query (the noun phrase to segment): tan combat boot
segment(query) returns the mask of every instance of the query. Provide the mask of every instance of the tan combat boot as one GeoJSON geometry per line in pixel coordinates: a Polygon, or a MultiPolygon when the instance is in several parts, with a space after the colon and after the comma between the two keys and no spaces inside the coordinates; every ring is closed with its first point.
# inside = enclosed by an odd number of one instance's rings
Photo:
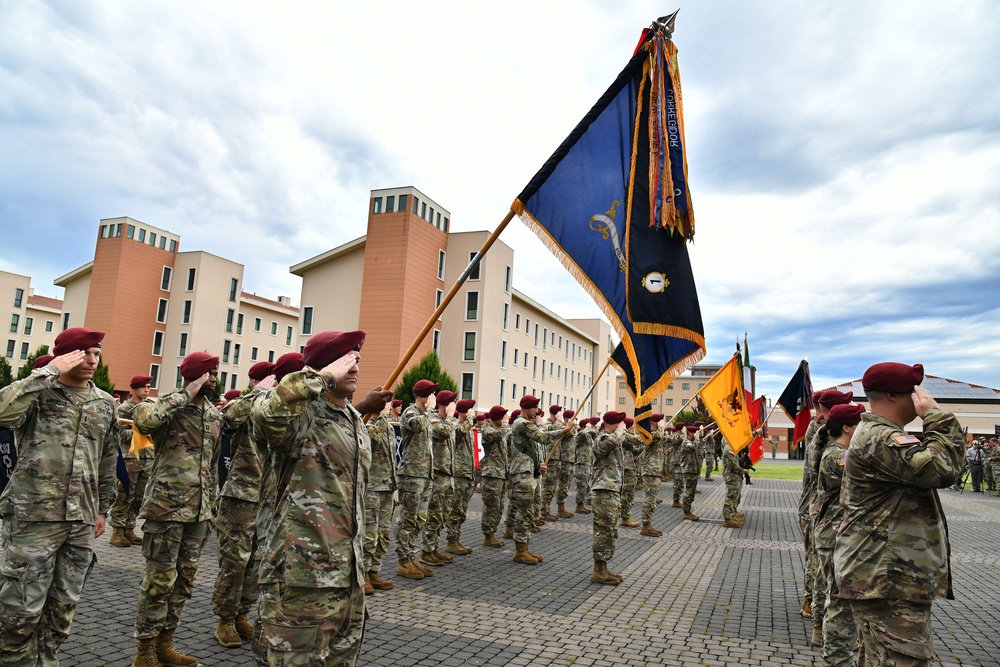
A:
{"type": "Polygon", "coordinates": [[[732,528],[737,528],[741,525],[739,521],[736,517],[731,517],[725,519],[723,523],[723,527],[732,528]]]}
{"type": "Polygon", "coordinates": [[[661,504],[664,502],[663,499],[659,498],[656,498],[656,504],[661,504]]]}
{"type": "Polygon", "coordinates": [[[654,537],[659,537],[663,534],[661,532],[653,528],[650,522],[642,523],[642,528],[639,535],[654,537]]]}
{"type": "Polygon", "coordinates": [[[398,562],[397,571],[397,575],[406,578],[414,580],[420,580],[424,578],[424,574],[420,568],[415,566],[411,560],[402,560],[398,562]]]}
{"type": "Polygon", "coordinates": [[[681,503],[677,501],[673,501],[671,505],[672,508],[682,508],[682,504],[681,503]]]}
{"type": "Polygon", "coordinates": [[[624,581],[624,577],[620,574],[614,572],[609,569],[607,569],[607,573],[612,577],[616,578],[618,581],[620,583],[624,581]]]}
{"type": "Polygon", "coordinates": [[[493,535],[488,535],[484,537],[483,545],[487,547],[498,548],[505,546],[505,542],[498,539],[493,535]]]}
{"type": "Polygon", "coordinates": [[[196,658],[179,653],[173,646],[174,630],[163,630],[154,641],[154,648],[157,658],[163,667],[193,667],[199,664],[200,661],[196,658]]]}
{"type": "Polygon", "coordinates": [[[699,516],[695,515],[689,510],[685,510],[683,515],[683,519],[693,521],[697,521],[701,518],[699,516]]]}
{"type": "Polygon", "coordinates": [[[254,636],[254,627],[245,614],[239,614],[234,621],[234,626],[241,639],[248,641],[252,640],[254,636]]]}
{"type": "Polygon", "coordinates": [[[421,551],[418,562],[421,566],[426,565],[437,567],[442,565],[445,563],[438,559],[433,551],[430,552],[426,551],[421,551]]]}
{"type": "Polygon", "coordinates": [[[132,543],[126,536],[122,527],[114,527],[110,541],[110,545],[118,547],[128,547],[132,546],[132,543]]]}
{"type": "Polygon", "coordinates": [[[377,572],[373,570],[368,572],[368,579],[375,590],[390,590],[394,588],[394,584],[393,582],[382,579],[377,572]]]}
{"type": "Polygon", "coordinates": [[[560,518],[573,518],[574,515],[566,510],[564,503],[558,503],[557,516],[560,518]]]}
{"type": "Polygon", "coordinates": [[[595,583],[607,585],[617,585],[621,582],[608,571],[606,566],[606,562],[595,560],[593,572],[591,578],[592,583],[595,583]]]}
{"type": "Polygon", "coordinates": [[[506,526],[505,530],[503,534],[503,538],[508,539],[513,539],[514,535],[514,530],[512,526],[506,526]]]}
{"type": "Polygon", "coordinates": [[[445,554],[441,552],[435,547],[433,554],[442,564],[447,564],[453,562],[454,558],[452,556],[445,554]]]}
{"type": "Polygon", "coordinates": [[[242,646],[242,640],[235,627],[235,623],[233,619],[220,619],[214,634],[214,636],[221,645],[227,648],[238,648],[242,646]]]}
{"type": "Polygon", "coordinates": [[[137,654],[132,664],[133,667],[161,667],[161,663],[158,660],[154,648],[152,639],[140,639],[139,642],[137,654]]]}
{"type": "Polygon", "coordinates": [[[366,575],[364,583],[363,588],[365,595],[370,595],[374,594],[374,590],[375,590],[370,581],[370,578],[366,575]]]}
{"type": "Polygon", "coordinates": [[[558,521],[558,517],[552,514],[549,508],[546,508],[545,513],[541,516],[541,520],[548,522],[554,522],[558,521]]]}
{"type": "Polygon", "coordinates": [[[584,515],[591,514],[591,510],[588,509],[582,504],[578,502],[575,511],[576,514],[580,514],[584,515]]]}
{"type": "Polygon", "coordinates": [[[704,481],[713,481],[713,477],[712,479],[711,475],[707,474],[704,479],[706,480],[704,481]]]}
{"type": "Polygon", "coordinates": [[[136,535],[133,528],[129,528],[124,531],[125,536],[133,545],[142,545],[142,538],[136,535]]]}
{"type": "Polygon", "coordinates": [[[519,563],[533,565],[538,563],[537,559],[536,559],[528,553],[526,543],[516,543],[516,550],[512,560],[519,563]]]}
{"type": "Polygon", "coordinates": [[[811,643],[815,646],[823,646],[823,638],[822,627],[814,625],[813,631],[811,639],[811,643]]]}
{"type": "Polygon", "coordinates": [[[411,560],[410,563],[413,568],[422,573],[425,578],[435,576],[432,568],[427,566],[419,560],[411,560]]]}
{"type": "Polygon", "coordinates": [[[811,599],[806,599],[803,603],[800,609],[801,615],[806,618],[811,618],[812,614],[811,599]]]}
{"type": "Polygon", "coordinates": [[[532,558],[536,559],[539,563],[543,562],[543,557],[542,555],[532,551],[530,548],[530,542],[525,543],[525,550],[532,558]]]}
{"type": "Polygon", "coordinates": [[[629,517],[622,520],[621,525],[627,527],[636,527],[640,526],[640,522],[636,521],[630,517],[629,517]]]}
{"type": "Polygon", "coordinates": [[[445,551],[448,553],[458,555],[467,555],[472,553],[472,550],[461,544],[458,540],[448,541],[445,551]]]}
{"type": "Polygon", "coordinates": [[[644,483],[641,479],[636,482],[635,486],[635,490],[639,491],[640,490],[644,490],[644,483]]]}

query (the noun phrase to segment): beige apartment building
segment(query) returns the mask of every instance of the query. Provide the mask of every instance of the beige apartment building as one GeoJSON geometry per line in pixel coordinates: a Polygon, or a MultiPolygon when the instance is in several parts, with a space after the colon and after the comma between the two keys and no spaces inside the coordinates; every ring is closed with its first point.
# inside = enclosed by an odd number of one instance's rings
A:
{"type": "MultiPolygon", "coordinates": [[[[706,383],[722,366],[707,364],[698,364],[680,375],[673,381],[661,395],[653,400],[651,407],[654,413],[661,413],[670,418],[678,412],[703,388],[706,383]]],[[[627,388],[625,378],[615,371],[615,410],[624,411],[628,414],[633,414],[635,407],[634,401],[627,388]]],[[[691,408],[696,404],[692,403],[691,408]]]]}
{"type": "Polygon", "coordinates": [[[12,374],[16,376],[31,354],[43,345],[48,345],[51,352],[55,338],[61,330],[60,323],[63,304],[60,300],[35,294],[29,277],[3,271],[0,271],[0,296],[3,312],[0,321],[6,324],[8,328],[3,351],[3,355],[12,369],[12,374]]]}

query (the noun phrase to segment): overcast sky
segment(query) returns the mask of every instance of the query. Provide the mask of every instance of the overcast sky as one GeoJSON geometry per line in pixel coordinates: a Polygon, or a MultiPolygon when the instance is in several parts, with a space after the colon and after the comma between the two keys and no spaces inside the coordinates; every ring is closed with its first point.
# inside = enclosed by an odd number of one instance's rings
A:
{"type": "MultiPolygon", "coordinates": [[[[355,3],[305,2],[0,2],[0,269],[31,275],[37,294],[62,297],[51,280],[91,260],[99,218],[126,215],[182,235],[182,249],[210,251],[246,265],[245,289],[265,296],[290,295],[296,304],[301,286],[287,267],[365,233],[369,190],[413,184],[451,211],[454,231],[493,229],[520,190],[624,67],[645,24],[676,7],[645,2],[381,2],[355,3]]],[[[683,5],[675,34],[682,74],[690,177],[697,231],[692,253],[711,362],[724,363],[747,330],[760,389],[776,398],[802,358],[808,358],[817,388],[855,378],[876,361],[922,362],[931,374],[1000,388],[1000,4],[993,2],[770,3],[726,0],[683,5]]],[[[501,238],[516,250],[515,286],[565,317],[597,317],[595,305],[530,232],[515,220],[501,238]]]]}

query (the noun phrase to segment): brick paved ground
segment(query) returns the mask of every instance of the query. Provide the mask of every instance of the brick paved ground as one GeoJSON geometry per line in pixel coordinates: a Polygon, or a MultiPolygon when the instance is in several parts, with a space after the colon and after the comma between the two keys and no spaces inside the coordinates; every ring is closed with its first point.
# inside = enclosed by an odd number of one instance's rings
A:
{"type": "MultiPolygon", "coordinates": [[[[803,566],[796,515],[799,482],[759,480],[744,490],[745,526],[739,530],[721,528],[722,481],[701,482],[694,510],[704,518],[699,523],[681,522],[679,510],[669,508],[671,484],[663,484],[654,525],[665,533],[659,539],[640,537],[637,529],[622,528],[613,570],[623,573],[627,581],[617,588],[590,584],[592,523],[586,515],[549,525],[532,539],[532,549],[547,556],[538,567],[512,563],[513,543],[501,550],[481,547],[479,495],[474,496],[463,540],[475,552],[435,571],[435,577],[418,582],[397,578],[392,553],[382,574],[396,582],[395,590],[373,596],[362,664],[412,666],[461,665],[820,665],[817,651],[806,643],[812,625],[798,614],[803,566]]],[[[956,600],[935,604],[935,646],[942,665],[1000,665],[1000,538],[1000,499],[947,490],[940,492],[949,518],[956,600]]],[[[71,638],[61,654],[63,666],[129,665],[135,646],[130,637],[142,567],[140,548],[115,549],[102,537],[98,562],[77,614],[71,638]]],[[[222,649],[211,636],[216,621],[209,602],[217,568],[214,536],[205,554],[194,595],[177,636],[177,645],[209,666],[252,665],[249,649],[222,649]]],[[[641,503],[638,499],[633,514],[638,519],[641,503]]]]}

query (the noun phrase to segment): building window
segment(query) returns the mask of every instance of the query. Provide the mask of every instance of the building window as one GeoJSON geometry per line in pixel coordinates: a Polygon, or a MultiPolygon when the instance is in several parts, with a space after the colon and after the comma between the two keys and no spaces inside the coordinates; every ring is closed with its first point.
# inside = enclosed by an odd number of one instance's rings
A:
{"type": "Polygon", "coordinates": [[[507,364],[507,345],[508,345],[507,341],[501,341],[501,368],[506,368],[507,364]]]}
{"type": "Polygon", "coordinates": [[[128,225],[127,230],[127,238],[132,239],[134,239],[135,233],[135,227],[132,225],[128,225]]]}
{"type": "Polygon", "coordinates": [[[449,220],[448,218],[444,218],[442,229],[445,233],[448,233],[449,229],[449,220]]]}
{"type": "Polygon", "coordinates": [[[444,280],[445,273],[446,259],[446,252],[443,250],[439,250],[438,263],[437,278],[440,280],[444,280]]]}
{"type": "Polygon", "coordinates": [[[162,356],[162,352],[164,337],[164,332],[160,331],[154,331],[154,336],[152,354],[154,356],[162,356]]]}
{"type": "Polygon", "coordinates": [[[313,307],[303,307],[302,334],[305,335],[311,335],[311,332],[313,324],[313,307]]]}
{"type": "MultiPolygon", "coordinates": [[[[229,363],[230,356],[231,350],[231,340],[224,340],[222,355],[221,359],[222,363],[229,363]]],[[[222,383],[224,386],[225,382],[223,379],[222,383]]]]}
{"type": "Polygon", "coordinates": [[[467,292],[466,319],[468,321],[474,321],[478,320],[479,292],[467,292]]]}
{"type": "Polygon", "coordinates": [[[626,382],[622,381],[621,381],[617,384],[619,384],[619,389],[622,390],[626,389],[626,382]]]}
{"type": "Polygon", "coordinates": [[[223,390],[225,389],[229,374],[224,371],[219,373],[219,384],[223,390]]]}
{"type": "Polygon", "coordinates": [[[20,319],[20,315],[15,313],[11,317],[11,321],[9,329],[10,332],[17,333],[18,331],[20,319]]]}
{"type": "MultiPolygon", "coordinates": [[[[480,260],[470,272],[468,278],[470,280],[480,280],[480,272],[482,264],[482,260],[480,260]]],[[[469,263],[471,264],[477,255],[477,252],[469,252],[469,263]]]]}
{"type": "Polygon", "coordinates": [[[505,331],[509,331],[509,304],[504,302],[503,307],[502,329],[505,331]]]}
{"type": "Polygon", "coordinates": [[[50,320],[46,320],[44,328],[45,332],[49,333],[53,331],[53,322],[50,320]]]}
{"type": "Polygon", "coordinates": [[[8,358],[13,358],[15,351],[16,345],[16,341],[8,338],[7,342],[5,356],[8,358]]]}
{"type": "Polygon", "coordinates": [[[164,266],[162,271],[161,284],[161,291],[169,291],[172,273],[172,268],[164,266]]]}
{"type": "Polygon", "coordinates": [[[237,385],[238,377],[237,373],[233,373],[231,376],[230,383],[230,388],[231,390],[235,390],[237,385]]]}
{"type": "Polygon", "coordinates": [[[191,320],[192,307],[193,303],[191,300],[185,300],[183,309],[182,324],[189,324],[191,320]]]}
{"type": "Polygon", "coordinates": [[[13,305],[13,307],[18,308],[22,307],[24,292],[23,288],[15,288],[15,295],[13,305]]]}
{"type": "Polygon", "coordinates": [[[560,335],[558,338],[558,349],[561,350],[563,349],[563,337],[560,335]]]}
{"type": "Polygon", "coordinates": [[[520,331],[520,323],[521,317],[519,313],[515,314],[515,329],[516,331],[520,331]]]}
{"type": "Polygon", "coordinates": [[[261,318],[255,318],[254,321],[254,331],[256,332],[260,332],[261,330],[262,321],[261,318]]]}
{"type": "MultiPolygon", "coordinates": [[[[513,382],[512,387],[512,399],[516,399],[518,398],[517,391],[517,384],[513,382]]],[[[501,403],[502,405],[502,400],[501,403]]]]}
{"type": "Polygon", "coordinates": [[[514,348],[513,359],[513,365],[516,366],[518,365],[519,352],[518,348],[514,348]]]}
{"type": "Polygon", "coordinates": [[[238,278],[231,278],[230,288],[229,295],[229,301],[234,302],[237,300],[238,288],[238,278]]]}
{"type": "Polygon", "coordinates": [[[415,196],[414,197],[413,213],[415,214],[419,214],[419,200],[420,199],[415,196]]]}
{"type": "Polygon", "coordinates": [[[437,226],[435,223],[435,216],[434,209],[432,206],[430,209],[430,216],[428,220],[431,224],[437,226]]]}
{"type": "Polygon", "coordinates": [[[464,338],[463,361],[475,361],[476,347],[476,332],[465,332],[464,338]]]}
{"type": "Polygon", "coordinates": [[[385,212],[390,213],[394,212],[395,196],[387,196],[386,201],[385,212]]]}
{"type": "Polygon", "coordinates": [[[377,196],[374,200],[373,209],[373,213],[378,214],[382,213],[382,198],[377,196]]]}
{"type": "Polygon", "coordinates": [[[526,369],[528,366],[528,361],[529,355],[527,351],[525,351],[524,354],[524,361],[523,365],[526,369]]]}
{"type": "Polygon", "coordinates": [[[250,360],[256,362],[258,359],[259,349],[255,346],[250,349],[252,350],[251,351],[250,360]]]}
{"type": "Polygon", "coordinates": [[[176,240],[171,239],[169,242],[169,252],[171,253],[175,253],[177,244],[176,240]]]}
{"type": "Polygon", "coordinates": [[[461,382],[461,397],[463,400],[472,399],[474,391],[474,373],[462,373],[461,382]]]}
{"type": "Polygon", "coordinates": [[[24,325],[24,335],[31,335],[33,326],[33,317],[26,317],[24,325]]]}
{"type": "Polygon", "coordinates": [[[543,350],[547,350],[548,340],[548,333],[547,328],[543,328],[543,334],[542,338],[543,346],[543,350]]]}
{"type": "Polygon", "coordinates": [[[196,268],[192,267],[188,269],[186,291],[193,291],[195,287],[196,275],[196,268]]]}
{"type": "Polygon", "coordinates": [[[619,405],[624,405],[626,404],[626,400],[624,397],[620,397],[618,400],[619,405]]]}
{"type": "Polygon", "coordinates": [[[29,355],[29,342],[22,342],[20,350],[20,360],[26,360],[29,355]]]}
{"type": "Polygon", "coordinates": [[[434,330],[432,337],[432,348],[434,352],[440,356],[440,346],[441,330],[434,330]]]}
{"type": "Polygon", "coordinates": [[[186,356],[187,352],[188,340],[188,333],[182,332],[179,337],[178,356],[182,357],[186,356]]]}
{"type": "Polygon", "coordinates": [[[441,214],[442,213],[438,212],[436,218],[436,226],[443,231],[446,231],[442,224],[441,214]]]}
{"type": "Polygon", "coordinates": [[[533,359],[533,369],[532,376],[533,380],[537,380],[538,360],[537,356],[536,355],[533,359]]]}
{"type": "Polygon", "coordinates": [[[160,364],[151,364],[149,374],[151,376],[150,387],[152,389],[156,389],[158,386],[158,380],[160,368],[160,364]]]}
{"type": "Polygon", "coordinates": [[[291,326],[286,326],[286,339],[285,346],[291,346],[293,338],[294,332],[294,328],[291,326]]]}
{"type": "Polygon", "coordinates": [[[435,304],[435,309],[439,307],[443,300],[443,290],[439,289],[436,289],[435,304]]]}
{"type": "Polygon", "coordinates": [[[277,335],[277,330],[278,324],[276,321],[272,321],[271,324],[270,331],[270,335],[275,336],[277,335]]]}
{"type": "Polygon", "coordinates": [[[116,225],[115,230],[115,237],[120,237],[122,233],[122,224],[120,223],[116,225]]]}
{"type": "Polygon", "coordinates": [[[681,391],[686,391],[690,390],[690,383],[682,383],[681,389],[683,390],[681,391]]]}
{"type": "Polygon", "coordinates": [[[499,388],[500,389],[499,393],[499,397],[498,404],[502,404],[504,400],[505,396],[505,379],[501,377],[499,388]]]}
{"type": "Polygon", "coordinates": [[[145,229],[141,228],[139,228],[138,241],[141,243],[145,243],[146,237],[146,233],[145,229]]]}
{"type": "Polygon", "coordinates": [[[534,345],[537,349],[538,346],[539,338],[539,326],[536,322],[534,329],[534,345]]]}
{"type": "Polygon", "coordinates": [[[159,248],[161,249],[165,249],[167,240],[165,236],[161,236],[159,240],[159,248]]]}
{"type": "Polygon", "coordinates": [[[665,405],[670,406],[672,406],[674,403],[674,399],[670,398],[666,398],[665,401],[665,405]]]}
{"type": "Polygon", "coordinates": [[[420,215],[423,219],[427,220],[427,206],[426,202],[422,202],[424,203],[421,203],[421,210],[420,215]]]}
{"type": "Polygon", "coordinates": [[[268,353],[268,359],[267,359],[269,363],[274,363],[275,357],[275,353],[273,350],[269,350],[268,353]]]}
{"type": "Polygon", "coordinates": [[[150,246],[155,247],[156,245],[156,239],[157,237],[155,233],[150,232],[148,241],[150,246]]]}
{"type": "Polygon", "coordinates": [[[672,383],[670,383],[667,389],[669,390],[673,390],[674,388],[674,384],[672,383]]]}
{"type": "Polygon", "coordinates": [[[396,210],[399,212],[406,212],[407,208],[407,200],[408,196],[405,194],[401,194],[398,198],[398,207],[396,210]]]}
{"type": "Polygon", "coordinates": [[[233,365],[239,366],[241,348],[241,344],[235,343],[233,347],[233,365]]]}
{"type": "Polygon", "coordinates": [[[511,290],[512,272],[512,267],[507,264],[505,271],[505,292],[509,295],[511,290]]]}
{"type": "Polygon", "coordinates": [[[71,313],[67,312],[63,313],[62,322],[62,330],[64,331],[69,328],[70,321],[70,317],[71,313]]]}
{"type": "Polygon", "coordinates": [[[244,324],[244,314],[240,313],[237,318],[237,324],[236,331],[237,335],[242,335],[243,326],[244,324]]]}
{"type": "Polygon", "coordinates": [[[165,323],[167,315],[168,300],[160,298],[158,304],[156,323],[165,323]]]}
{"type": "Polygon", "coordinates": [[[233,327],[235,315],[234,309],[229,308],[231,309],[227,309],[227,314],[226,318],[225,331],[230,334],[233,330],[233,327]]]}

